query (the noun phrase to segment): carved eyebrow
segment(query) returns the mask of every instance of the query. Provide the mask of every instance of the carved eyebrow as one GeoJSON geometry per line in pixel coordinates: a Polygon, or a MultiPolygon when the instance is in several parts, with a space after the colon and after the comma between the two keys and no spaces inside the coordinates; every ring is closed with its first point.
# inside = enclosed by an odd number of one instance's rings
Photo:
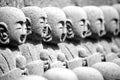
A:
{"type": "Polygon", "coordinates": [[[61,23],[64,27],[64,21],[59,21],[59,23],[61,23]]]}
{"type": "Polygon", "coordinates": [[[99,20],[101,22],[102,22],[104,21],[100,18],[96,19],[99,20]]]}
{"type": "Polygon", "coordinates": [[[116,24],[119,20],[115,18],[111,20],[117,21],[116,22],[116,24]]]}
{"type": "Polygon", "coordinates": [[[85,19],[81,19],[80,21],[83,21],[85,24],[85,19]]]}
{"type": "Polygon", "coordinates": [[[15,22],[21,24],[22,25],[26,22],[21,21],[17,21],[19,22],[15,22]]]}
{"type": "Polygon", "coordinates": [[[45,21],[46,18],[44,17],[39,17],[41,18],[45,21]]]}

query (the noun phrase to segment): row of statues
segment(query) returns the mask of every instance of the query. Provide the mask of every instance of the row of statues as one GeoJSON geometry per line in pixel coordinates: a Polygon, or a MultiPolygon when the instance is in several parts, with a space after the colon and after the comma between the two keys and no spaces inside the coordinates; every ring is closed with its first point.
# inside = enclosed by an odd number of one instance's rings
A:
{"type": "Polygon", "coordinates": [[[111,6],[107,5],[99,6],[86,6],[82,7],[76,6],[67,6],[63,8],[53,7],[45,7],[41,8],[36,6],[32,6],[24,7],[20,9],[13,7],[8,7],[10,6],[0,8],[0,80],[119,80],[120,78],[120,24],[120,4],[116,4],[111,6]]]}

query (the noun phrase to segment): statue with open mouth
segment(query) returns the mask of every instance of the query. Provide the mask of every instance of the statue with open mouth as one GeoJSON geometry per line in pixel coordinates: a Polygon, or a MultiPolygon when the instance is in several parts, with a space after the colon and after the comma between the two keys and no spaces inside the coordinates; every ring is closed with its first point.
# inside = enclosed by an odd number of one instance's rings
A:
{"type": "MultiPolygon", "coordinates": [[[[98,11],[97,13],[97,11],[95,12],[89,11],[87,13],[85,9],[81,7],[71,6],[66,6],[68,7],[64,7],[63,10],[65,13],[68,19],[66,23],[68,34],[69,32],[69,35],[67,35],[67,38],[64,44],[60,44],[60,45],[64,52],[68,56],[69,64],[72,69],[79,66],[89,66],[93,64],[95,60],[94,60],[90,62],[89,62],[91,58],[95,59],[92,57],[98,56],[100,59],[99,55],[100,56],[99,54],[92,56],[91,55],[96,52],[97,53],[96,49],[95,44],[92,43],[96,41],[91,42],[93,41],[90,41],[93,40],[93,39],[90,40],[89,38],[89,37],[94,36],[92,37],[101,36],[105,33],[104,28],[104,23],[103,19],[104,17],[102,11],[98,8],[97,7],[98,11]],[[73,37],[70,37],[69,38],[70,33],[74,33],[72,34],[70,35],[73,37]],[[97,16],[94,17],[90,17],[94,15],[95,15],[97,16]],[[71,29],[67,27],[70,27],[71,25],[71,29]],[[73,64],[75,65],[77,66],[73,66],[73,64]],[[95,23],[97,24],[92,24],[95,23]],[[72,30],[71,32],[69,31],[72,30]],[[90,55],[90,59],[89,57],[90,55]],[[87,59],[87,63],[86,61],[87,59]],[[101,20],[103,21],[100,21],[101,20]],[[74,37],[73,35],[74,34],[74,37]],[[65,48],[62,48],[63,47],[65,48]]],[[[94,8],[94,7],[90,9],[94,11],[95,11],[96,7],[94,8]]],[[[100,60],[99,58],[98,63],[100,60]]]]}
{"type": "MultiPolygon", "coordinates": [[[[81,45],[81,39],[85,38],[87,36],[91,35],[90,29],[89,31],[87,25],[88,20],[87,22],[87,16],[85,12],[81,7],[71,6],[67,6],[63,8],[63,10],[65,13],[67,17],[66,23],[67,31],[67,37],[64,44],[65,44],[67,48],[68,48],[70,52],[69,54],[71,53],[71,58],[70,55],[67,56],[69,56],[68,59],[69,60],[74,59],[72,58],[78,57],[78,52],[77,47],[80,43],[81,45]]],[[[61,43],[60,45],[62,46],[61,43]]],[[[64,49],[63,51],[65,51],[64,49]]]]}
{"type": "Polygon", "coordinates": [[[85,53],[81,56],[87,56],[89,55],[86,51],[81,45],[81,40],[87,36],[90,36],[91,34],[91,33],[88,27],[87,26],[88,22],[87,18],[87,14],[85,12],[81,7],[73,6],[67,6],[62,9],[66,15],[67,19],[66,20],[67,36],[65,42],[59,44],[59,46],[64,54],[65,54],[66,58],[68,62],[68,68],[72,69],[79,66],[82,66],[82,58],[81,60],[79,56],[79,52],[78,48],[83,50],[84,49],[83,53],[84,51],[85,53]]]}
{"type": "MultiPolygon", "coordinates": [[[[113,37],[113,39],[112,39],[114,43],[118,46],[118,48],[120,48],[120,43],[119,42],[120,41],[120,25],[119,25],[119,32],[118,35],[113,37]]],[[[115,4],[113,6],[118,12],[119,13],[119,19],[120,19],[120,9],[119,8],[120,8],[120,5],[119,4],[115,4]]],[[[114,51],[117,52],[117,50],[114,51]]],[[[120,58],[120,55],[119,55],[120,58]]],[[[119,23],[120,24],[120,23],[119,23]]],[[[119,51],[120,52],[120,51],[119,51]]]]}
{"type": "Polygon", "coordinates": [[[86,37],[85,40],[84,38],[81,45],[84,46],[84,47],[88,52],[90,54],[87,58],[86,56],[87,64],[88,66],[92,66],[94,64],[98,62],[101,62],[103,57],[104,60],[104,56],[101,55],[106,53],[105,52],[102,45],[99,43],[99,38],[105,35],[106,33],[104,23],[105,23],[104,19],[104,15],[102,11],[99,7],[95,6],[84,6],[83,8],[85,11],[87,15],[89,23],[88,26],[91,31],[91,35],[86,37]]]}
{"type": "Polygon", "coordinates": [[[46,32],[47,30],[46,38],[43,38],[42,42],[43,46],[43,48],[48,50],[49,52],[49,56],[51,56],[51,68],[56,67],[66,67],[65,64],[65,60],[66,60],[64,55],[62,51],[60,49],[58,45],[60,43],[64,41],[66,37],[66,26],[65,21],[66,23],[66,17],[64,13],[60,8],[54,7],[45,7],[43,8],[47,15],[48,23],[49,24],[51,28],[49,29],[45,29],[46,32]]]}
{"type": "Polygon", "coordinates": [[[108,5],[104,6],[100,6],[100,9],[103,11],[105,19],[105,25],[106,35],[104,35],[104,36],[100,38],[100,43],[103,47],[106,54],[105,53],[106,61],[110,61],[116,58],[118,58],[119,53],[120,55],[120,50],[117,45],[117,44],[114,43],[115,36],[117,36],[119,32],[119,14],[116,9],[111,6],[106,6],[108,5]]]}
{"type": "Polygon", "coordinates": [[[32,75],[43,75],[43,74],[49,67],[50,58],[49,58],[48,54],[49,52],[47,50],[43,49],[42,40],[46,41],[50,41],[52,38],[50,34],[48,33],[51,33],[51,29],[49,25],[47,20],[47,16],[45,12],[42,8],[35,6],[30,6],[26,7],[23,7],[22,10],[24,13],[26,17],[27,21],[26,23],[27,27],[27,32],[28,32],[27,34],[28,36],[25,44],[24,44],[19,47],[21,51],[23,56],[25,56],[25,57],[27,61],[27,63],[26,68],[28,69],[28,73],[32,75]]]}
{"type": "Polygon", "coordinates": [[[99,44],[99,38],[106,34],[105,28],[104,25],[104,16],[102,11],[99,7],[95,6],[86,6],[82,8],[85,10],[85,11],[88,17],[89,23],[89,25],[88,25],[92,33],[92,35],[85,38],[84,40],[85,40],[82,45],[85,46],[85,47],[89,52],[92,56],[93,54],[98,53],[103,53],[104,54],[103,46],[99,44]]]}
{"type": "Polygon", "coordinates": [[[0,10],[0,80],[15,80],[22,76],[22,74],[23,76],[26,70],[25,66],[26,64],[26,60],[24,56],[22,56],[20,51],[18,47],[26,41],[27,32],[26,27],[26,23],[25,25],[26,19],[26,18],[24,14],[20,9],[13,7],[1,7],[0,10]]]}
{"type": "MultiPolygon", "coordinates": [[[[92,33],[92,35],[88,37],[85,38],[85,42],[83,42],[83,44],[86,48],[86,50],[87,48],[90,54],[91,52],[91,55],[98,52],[97,49],[97,48],[101,48],[100,49],[103,47],[99,44],[99,38],[106,34],[105,28],[104,25],[104,15],[102,11],[99,7],[93,6],[87,6],[83,7],[83,8],[87,14],[89,22],[89,27],[92,33]]],[[[102,52],[104,50],[100,51],[102,52]]]]}

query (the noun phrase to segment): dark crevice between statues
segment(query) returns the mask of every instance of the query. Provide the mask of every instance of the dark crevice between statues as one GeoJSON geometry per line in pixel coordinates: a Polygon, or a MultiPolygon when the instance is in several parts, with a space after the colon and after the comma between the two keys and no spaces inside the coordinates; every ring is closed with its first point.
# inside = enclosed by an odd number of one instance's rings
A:
{"type": "Polygon", "coordinates": [[[14,43],[6,44],[1,44],[0,42],[0,48],[4,50],[7,48],[8,48],[12,51],[19,51],[18,45],[13,44],[15,45],[12,44],[14,43]]]}
{"type": "Polygon", "coordinates": [[[42,40],[41,36],[36,33],[32,32],[32,34],[29,34],[27,37],[26,42],[36,45],[40,44],[42,40]]]}
{"type": "Polygon", "coordinates": [[[45,49],[53,47],[51,48],[55,50],[58,49],[59,49],[58,44],[49,42],[46,42],[42,41],[43,46],[44,44],[43,48],[45,49]]]}

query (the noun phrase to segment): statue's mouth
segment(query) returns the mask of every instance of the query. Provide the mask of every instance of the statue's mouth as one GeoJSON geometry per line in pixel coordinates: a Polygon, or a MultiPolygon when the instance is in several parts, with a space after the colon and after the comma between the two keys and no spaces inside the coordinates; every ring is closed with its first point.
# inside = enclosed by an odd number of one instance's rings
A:
{"type": "Polygon", "coordinates": [[[114,34],[114,35],[118,35],[119,31],[119,29],[115,29],[114,34]]]}
{"type": "Polygon", "coordinates": [[[98,34],[100,37],[106,34],[105,30],[100,30],[99,34],[98,34]]]}
{"type": "Polygon", "coordinates": [[[20,37],[20,42],[24,42],[26,38],[26,35],[22,34],[20,37]]]}
{"type": "Polygon", "coordinates": [[[85,31],[83,31],[81,37],[84,38],[86,37],[87,32],[85,31]]]}
{"type": "Polygon", "coordinates": [[[84,31],[83,32],[83,36],[86,36],[86,33],[88,32],[84,31]]]}
{"type": "Polygon", "coordinates": [[[66,34],[64,33],[62,33],[60,40],[61,42],[65,41],[66,38],[66,34]]]}
{"type": "Polygon", "coordinates": [[[87,37],[92,35],[92,31],[91,33],[90,28],[86,33],[86,35],[87,37]]]}

